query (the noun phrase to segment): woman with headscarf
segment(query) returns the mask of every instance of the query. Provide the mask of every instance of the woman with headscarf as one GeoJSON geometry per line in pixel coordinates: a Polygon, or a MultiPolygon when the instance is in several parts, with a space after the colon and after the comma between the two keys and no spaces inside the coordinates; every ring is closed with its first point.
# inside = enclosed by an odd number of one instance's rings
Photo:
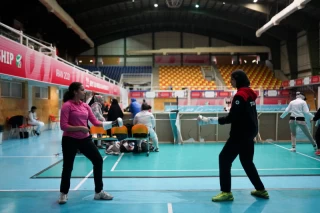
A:
{"type": "Polygon", "coordinates": [[[317,151],[317,146],[309,130],[307,125],[306,120],[309,121],[314,117],[309,111],[309,109],[305,100],[306,100],[305,96],[302,92],[297,92],[296,95],[296,99],[290,102],[284,113],[279,117],[283,119],[288,113],[292,113],[291,114],[289,122],[291,133],[291,137],[292,147],[289,151],[296,152],[296,131],[297,127],[299,127],[305,135],[306,135],[310,142],[313,146],[315,151],[317,151]]]}
{"type": "MultiPolygon", "coordinates": [[[[91,106],[92,111],[96,118],[98,120],[102,122],[106,120],[105,119],[103,116],[102,110],[104,101],[102,96],[100,95],[94,95],[90,101],[89,104],[90,108],[91,106]]],[[[101,141],[102,140],[98,140],[97,143],[97,147],[102,148],[101,141]]],[[[89,121],[89,126],[93,126],[92,125],[89,121]]],[[[97,135],[98,138],[102,136],[101,135],[97,135]]]]}
{"type": "Polygon", "coordinates": [[[258,121],[255,101],[257,97],[254,91],[250,88],[250,82],[244,71],[240,70],[236,70],[231,75],[231,83],[234,88],[237,88],[237,92],[233,98],[230,110],[227,116],[223,117],[204,117],[199,115],[198,119],[199,125],[216,124],[224,125],[225,124],[231,124],[230,136],[222,150],[219,156],[219,164],[221,193],[213,197],[212,201],[216,202],[223,201],[233,201],[234,199],[231,190],[231,167],[233,162],[238,155],[241,163],[246,173],[256,190],[252,191],[251,195],[268,199],[269,197],[268,192],[266,191],[253,162],[254,150],[254,139],[258,132],[258,121]]]}
{"type": "MultiPolygon", "coordinates": [[[[111,105],[108,112],[108,116],[107,120],[110,121],[112,121],[112,119],[116,118],[116,119],[120,117],[121,118],[123,118],[123,112],[118,103],[118,100],[116,99],[112,99],[111,104],[111,105]]],[[[108,135],[111,135],[111,130],[108,130],[108,135]]]]}

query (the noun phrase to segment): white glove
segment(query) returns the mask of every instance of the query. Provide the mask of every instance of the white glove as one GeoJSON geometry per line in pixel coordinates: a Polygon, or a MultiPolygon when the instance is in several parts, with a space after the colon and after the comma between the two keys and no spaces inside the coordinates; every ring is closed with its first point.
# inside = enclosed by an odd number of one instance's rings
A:
{"type": "Polygon", "coordinates": [[[102,122],[103,128],[103,129],[107,130],[112,128],[112,122],[110,121],[104,121],[106,122],[102,122]]]}
{"type": "Polygon", "coordinates": [[[202,126],[203,125],[214,124],[218,124],[218,117],[204,117],[201,115],[199,115],[197,119],[198,119],[198,125],[202,126]]]}
{"type": "Polygon", "coordinates": [[[117,120],[115,121],[110,122],[112,121],[110,121],[102,122],[103,126],[104,129],[107,130],[112,128],[113,127],[122,127],[123,125],[123,120],[121,118],[117,118],[117,120]]]}

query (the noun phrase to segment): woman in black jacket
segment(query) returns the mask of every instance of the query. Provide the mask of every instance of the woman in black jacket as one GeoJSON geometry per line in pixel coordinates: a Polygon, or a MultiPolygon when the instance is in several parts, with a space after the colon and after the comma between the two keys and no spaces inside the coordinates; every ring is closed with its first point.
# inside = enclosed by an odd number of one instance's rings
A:
{"type": "MultiPolygon", "coordinates": [[[[118,117],[123,118],[123,112],[120,107],[118,103],[118,100],[116,99],[112,99],[110,108],[109,108],[107,121],[112,121],[113,118],[116,118],[117,120],[118,117]]],[[[109,135],[111,135],[111,130],[108,130],[107,133],[109,135]]]]}
{"type": "Polygon", "coordinates": [[[268,199],[269,197],[268,193],[265,189],[263,184],[261,181],[256,168],[253,162],[254,150],[254,139],[258,132],[258,121],[255,101],[257,96],[253,90],[249,88],[250,82],[246,74],[241,70],[236,70],[231,75],[231,83],[234,88],[237,88],[237,92],[232,101],[231,109],[227,116],[223,117],[209,117],[207,118],[200,115],[198,118],[199,125],[216,124],[224,125],[225,124],[231,124],[230,136],[222,150],[219,156],[219,165],[221,193],[213,197],[212,201],[216,202],[223,201],[230,201],[234,200],[231,190],[231,167],[233,162],[238,155],[241,163],[246,173],[256,190],[251,192],[251,195],[268,199]]]}

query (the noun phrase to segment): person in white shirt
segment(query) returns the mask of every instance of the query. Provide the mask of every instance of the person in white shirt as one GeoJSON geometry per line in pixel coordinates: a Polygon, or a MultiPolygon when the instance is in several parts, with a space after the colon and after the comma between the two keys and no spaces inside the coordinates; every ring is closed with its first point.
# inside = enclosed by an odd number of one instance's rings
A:
{"type": "Polygon", "coordinates": [[[37,126],[37,128],[34,132],[35,134],[39,136],[40,135],[40,131],[41,129],[44,125],[44,123],[38,120],[36,113],[36,109],[38,109],[34,106],[32,106],[31,109],[31,111],[29,111],[28,120],[28,124],[32,125],[37,126]]]}
{"type": "Polygon", "coordinates": [[[296,130],[297,126],[300,128],[307,137],[312,145],[316,151],[317,149],[316,143],[309,131],[307,126],[306,119],[308,122],[313,119],[314,115],[310,113],[307,105],[305,96],[302,92],[297,92],[296,95],[296,99],[290,102],[288,106],[284,112],[280,117],[280,118],[284,118],[288,113],[291,113],[289,124],[290,125],[291,135],[292,148],[289,150],[296,153],[296,130]]]}
{"type": "Polygon", "coordinates": [[[152,108],[146,103],[143,103],[141,107],[141,111],[135,115],[133,122],[134,126],[136,124],[143,124],[148,127],[149,133],[152,140],[155,148],[155,152],[159,152],[158,138],[156,132],[154,131],[155,125],[155,119],[152,113],[148,111],[152,108]]]}

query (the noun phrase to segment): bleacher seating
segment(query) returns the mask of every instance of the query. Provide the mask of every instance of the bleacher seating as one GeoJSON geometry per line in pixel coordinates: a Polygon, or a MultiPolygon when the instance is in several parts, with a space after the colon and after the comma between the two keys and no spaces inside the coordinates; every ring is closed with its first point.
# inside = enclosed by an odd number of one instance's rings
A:
{"type": "Polygon", "coordinates": [[[281,81],[275,78],[272,72],[267,66],[263,65],[220,65],[222,66],[218,66],[218,68],[225,82],[227,87],[231,89],[232,88],[230,80],[230,76],[233,71],[239,69],[244,70],[248,76],[251,83],[251,87],[253,88],[257,88],[261,87],[265,89],[278,89],[281,85],[281,81]]]}
{"type": "Polygon", "coordinates": [[[120,81],[121,75],[121,74],[128,73],[152,73],[152,67],[150,66],[125,66],[127,67],[119,66],[100,66],[98,67],[90,65],[81,65],[82,68],[87,69],[90,71],[101,71],[102,74],[118,82],[120,81]]]}
{"type": "Polygon", "coordinates": [[[181,90],[181,89],[186,87],[190,87],[191,90],[214,90],[216,87],[214,81],[209,81],[205,79],[201,71],[201,67],[199,66],[161,66],[159,69],[159,83],[160,89],[165,90],[171,89],[176,90],[181,90]]]}

